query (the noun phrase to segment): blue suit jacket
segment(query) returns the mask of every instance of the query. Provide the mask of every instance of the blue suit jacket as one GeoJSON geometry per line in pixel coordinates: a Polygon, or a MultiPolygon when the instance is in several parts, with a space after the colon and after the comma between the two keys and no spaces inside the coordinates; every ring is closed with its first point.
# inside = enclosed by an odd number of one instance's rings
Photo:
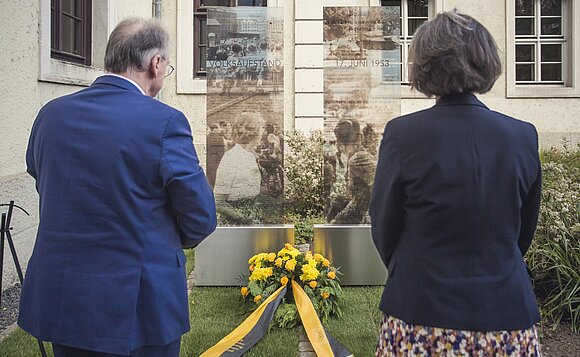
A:
{"type": "Polygon", "coordinates": [[[143,345],[161,345],[173,341],[189,329],[184,255],[182,245],[195,246],[215,229],[216,223],[214,198],[193,146],[189,123],[181,112],[143,94],[130,82],[114,76],[101,76],[90,87],[76,93],[53,100],[41,109],[33,126],[26,157],[28,171],[35,179],[40,198],[40,220],[35,247],[28,265],[21,295],[19,325],[39,339],[80,348],[119,354],[124,354],[143,345]]]}
{"type": "Polygon", "coordinates": [[[410,323],[455,329],[487,331],[529,328],[539,320],[539,313],[523,256],[530,245],[535,230],[540,202],[541,174],[536,131],[532,125],[492,111],[470,94],[442,96],[434,107],[392,120],[386,127],[381,145],[370,209],[373,240],[388,270],[389,275],[380,304],[381,311],[410,323]]]}

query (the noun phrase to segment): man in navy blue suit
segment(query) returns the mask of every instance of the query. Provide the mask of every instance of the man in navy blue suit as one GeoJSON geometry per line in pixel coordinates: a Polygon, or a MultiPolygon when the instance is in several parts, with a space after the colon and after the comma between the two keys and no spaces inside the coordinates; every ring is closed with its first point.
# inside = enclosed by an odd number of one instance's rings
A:
{"type": "Polygon", "coordinates": [[[41,109],[33,126],[26,157],[28,172],[35,178],[40,200],[40,221],[35,247],[29,263],[21,294],[19,325],[38,339],[52,342],[55,356],[179,356],[181,335],[189,330],[184,248],[194,247],[215,230],[216,219],[214,198],[193,146],[189,123],[181,112],[152,98],[162,89],[165,75],[170,73],[168,35],[156,20],[128,19],[120,23],[111,34],[105,53],[106,74],[100,77],[89,87],[76,93],[53,100],[41,109]]]}

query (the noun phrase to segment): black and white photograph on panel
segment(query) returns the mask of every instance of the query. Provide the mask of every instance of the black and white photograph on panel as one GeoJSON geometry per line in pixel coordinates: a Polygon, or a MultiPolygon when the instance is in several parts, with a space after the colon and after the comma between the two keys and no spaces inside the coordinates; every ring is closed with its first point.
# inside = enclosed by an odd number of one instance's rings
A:
{"type": "Polygon", "coordinates": [[[324,63],[323,73],[324,83],[324,143],[325,213],[327,224],[370,224],[368,210],[381,138],[386,123],[400,114],[401,52],[399,41],[400,11],[398,7],[383,6],[379,7],[323,7],[324,63]]]}
{"type": "Polygon", "coordinates": [[[218,223],[222,226],[240,226],[283,223],[284,161],[283,79],[284,73],[283,61],[284,39],[282,9],[269,7],[208,7],[207,18],[207,169],[207,175],[215,195],[218,214],[218,223]]]}

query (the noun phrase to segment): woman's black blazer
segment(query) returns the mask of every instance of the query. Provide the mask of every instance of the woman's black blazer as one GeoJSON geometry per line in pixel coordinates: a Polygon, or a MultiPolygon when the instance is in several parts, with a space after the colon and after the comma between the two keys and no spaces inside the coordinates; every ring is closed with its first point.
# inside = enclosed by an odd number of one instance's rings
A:
{"type": "Polygon", "coordinates": [[[539,159],[537,133],[533,125],[490,110],[472,94],[455,94],[442,97],[431,108],[394,119],[387,124],[381,145],[370,209],[373,240],[389,274],[379,307],[383,312],[408,322],[427,326],[476,331],[513,330],[527,328],[539,321],[539,313],[523,256],[531,243],[537,223],[541,189],[541,168],[539,159]]]}

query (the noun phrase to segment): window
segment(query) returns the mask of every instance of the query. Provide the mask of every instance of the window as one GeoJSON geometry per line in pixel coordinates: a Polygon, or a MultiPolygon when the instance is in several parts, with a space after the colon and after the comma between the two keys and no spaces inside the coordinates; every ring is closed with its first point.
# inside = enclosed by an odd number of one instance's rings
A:
{"type": "Polygon", "coordinates": [[[566,46],[566,30],[563,25],[562,4],[561,0],[516,0],[515,5],[515,46],[516,84],[564,84],[565,70],[563,63],[563,58],[566,46]]]}
{"type": "Polygon", "coordinates": [[[194,21],[193,26],[194,40],[193,49],[194,53],[193,58],[193,77],[205,77],[206,71],[207,41],[208,41],[207,34],[208,19],[207,18],[207,7],[210,6],[233,7],[238,6],[254,6],[267,7],[267,0],[194,0],[194,21]]]}
{"type": "Polygon", "coordinates": [[[87,86],[91,84],[97,76],[103,73],[104,57],[108,34],[112,31],[118,21],[116,15],[116,0],[98,0],[94,1],[86,0],[69,1],[65,0],[40,0],[39,43],[40,60],[39,73],[39,81],[87,86]]]}
{"type": "Polygon", "coordinates": [[[408,57],[409,47],[414,33],[419,26],[430,18],[433,12],[432,7],[432,1],[426,0],[399,0],[397,1],[381,0],[381,6],[394,6],[400,8],[400,32],[399,36],[400,46],[401,73],[400,74],[401,82],[404,84],[408,83],[408,57]]]}
{"type": "Polygon", "coordinates": [[[507,54],[506,68],[508,97],[580,97],[580,47],[578,41],[580,25],[580,5],[577,1],[567,0],[512,0],[506,2],[507,54]]]}
{"type": "Polygon", "coordinates": [[[92,27],[91,23],[92,13],[92,7],[91,0],[51,0],[51,57],[71,62],[83,64],[88,66],[91,65],[91,39],[92,27]]]}

